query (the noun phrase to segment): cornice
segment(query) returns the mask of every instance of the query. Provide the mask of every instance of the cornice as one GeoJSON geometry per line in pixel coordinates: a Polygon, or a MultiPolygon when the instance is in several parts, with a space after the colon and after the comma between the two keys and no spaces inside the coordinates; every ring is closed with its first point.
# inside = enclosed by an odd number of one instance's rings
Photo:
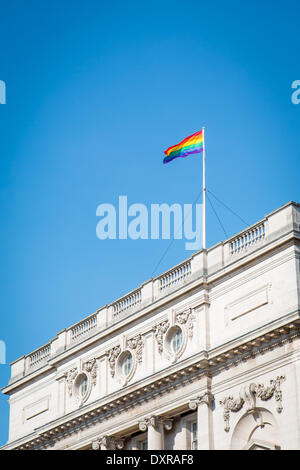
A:
{"type": "MultiPolygon", "coordinates": [[[[291,252],[288,256],[284,255],[266,264],[262,267],[257,267],[257,269],[250,273],[245,274],[241,276],[236,279],[232,279],[232,281],[225,284],[227,285],[223,287],[221,283],[216,283],[215,280],[209,280],[208,284],[209,294],[210,299],[213,300],[229,292],[233,289],[244,285],[250,281],[257,278],[259,276],[266,274],[274,268],[282,265],[282,262],[286,263],[287,262],[293,260],[296,256],[294,252],[291,252]]],[[[255,266],[259,265],[256,262],[255,266]]],[[[240,271],[244,273],[244,270],[240,271]]],[[[225,276],[225,273],[222,275],[225,276]]]]}
{"type": "Polygon", "coordinates": [[[230,350],[234,350],[239,348],[241,344],[245,344],[249,345],[252,343],[251,349],[257,347],[260,343],[262,338],[266,337],[274,332],[276,336],[277,330],[288,328],[288,325],[296,325],[300,324],[300,310],[295,310],[286,314],[285,314],[280,317],[258,326],[258,327],[251,331],[243,334],[239,337],[235,336],[235,337],[220,345],[209,350],[209,356],[212,361],[216,355],[216,357],[228,352],[230,350]],[[253,344],[256,340],[257,345],[253,344]]]}
{"type": "Polygon", "coordinates": [[[35,436],[26,436],[18,441],[6,444],[5,449],[33,449],[44,448],[51,445],[56,441],[79,430],[93,425],[114,415],[128,410],[146,401],[152,400],[179,387],[197,380],[202,376],[213,376],[218,374],[225,368],[227,369],[234,366],[238,363],[277,347],[300,336],[300,321],[297,313],[292,320],[289,315],[290,321],[282,324],[278,321],[273,323],[273,329],[256,331],[256,335],[244,335],[244,337],[227,344],[227,348],[219,348],[199,354],[181,363],[177,363],[175,372],[175,366],[160,372],[160,377],[156,374],[151,377],[147,377],[148,382],[136,383],[123,389],[113,396],[104,398],[101,403],[93,403],[85,407],[44,426],[36,431],[35,436]]]}
{"type": "MultiPolygon", "coordinates": [[[[278,251],[279,254],[283,249],[295,246],[297,241],[294,230],[291,230],[274,239],[268,241],[268,243],[266,238],[264,243],[253,247],[252,250],[242,253],[233,257],[232,261],[223,266],[216,271],[208,275],[207,282],[210,288],[219,286],[225,278],[232,277],[234,273],[244,272],[246,264],[247,266],[252,267],[258,264],[264,258],[269,259],[270,255],[270,252],[278,251]]],[[[291,257],[295,257],[295,255],[291,257]]]]}
{"type": "MultiPolygon", "coordinates": [[[[216,380],[214,381],[213,390],[215,395],[220,395],[218,394],[224,393],[251,381],[263,380],[264,377],[272,375],[276,375],[277,370],[291,365],[300,360],[300,349],[297,351],[298,357],[295,355],[295,351],[290,351],[283,354],[275,360],[273,355],[266,361],[260,364],[256,364],[252,369],[248,370],[241,370],[235,375],[229,379],[227,378],[222,378],[218,381],[219,377],[215,376],[216,380]]],[[[270,347],[269,351],[272,351],[273,347],[270,347]]],[[[294,340],[287,339],[285,342],[294,340]]]]}

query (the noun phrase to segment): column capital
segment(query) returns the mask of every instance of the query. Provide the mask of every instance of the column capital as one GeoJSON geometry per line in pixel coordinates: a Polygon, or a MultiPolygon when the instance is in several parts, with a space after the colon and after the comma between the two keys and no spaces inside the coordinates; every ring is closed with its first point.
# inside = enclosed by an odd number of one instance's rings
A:
{"type": "Polygon", "coordinates": [[[172,425],[173,423],[172,419],[152,415],[152,416],[142,419],[144,420],[139,421],[139,429],[144,432],[148,429],[149,426],[153,426],[151,427],[156,428],[160,425],[162,425],[168,431],[172,429],[172,425]]]}
{"type": "Polygon", "coordinates": [[[204,394],[200,395],[195,398],[190,400],[189,403],[189,408],[193,410],[196,410],[200,405],[204,404],[211,408],[214,401],[214,395],[210,392],[205,392],[204,394]]]}
{"type": "Polygon", "coordinates": [[[95,439],[97,440],[93,440],[92,443],[92,449],[95,450],[100,450],[100,443],[99,439],[95,439]]]}
{"type": "Polygon", "coordinates": [[[93,441],[92,442],[92,449],[95,450],[117,450],[115,449],[122,450],[124,447],[124,440],[113,436],[109,436],[105,435],[93,441]]]}
{"type": "Polygon", "coordinates": [[[112,444],[114,451],[115,449],[120,450],[124,449],[124,445],[125,445],[124,439],[116,438],[113,437],[113,442],[112,444]]]}

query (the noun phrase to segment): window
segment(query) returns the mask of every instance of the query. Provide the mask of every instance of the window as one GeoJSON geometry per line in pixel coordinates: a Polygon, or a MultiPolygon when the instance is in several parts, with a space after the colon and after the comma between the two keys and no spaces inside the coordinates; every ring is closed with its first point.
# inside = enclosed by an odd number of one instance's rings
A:
{"type": "Polygon", "coordinates": [[[148,450],[148,444],[146,439],[145,439],[141,441],[140,441],[139,445],[139,449],[142,450],[148,450]]]}
{"type": "Polygon", "coordinates": [[[177,325],[176,324],[169,328],[166,334],[164,341],[164,353],[168,359],[172,362],[176,362],[183,353],[185,349],[187,342],[187,335],[184,329],[177,325]]]}
{"type": "Polygon", "coordinates": [[[136,369],[136,361],[135,356],[128,350],[124,350],[119,356],[117,360],[116,367],[116,373],[117,379],[122,386],[126,385],[133,376],[136,369]]]}
{"type": "Polygon", "coordinates": [[[132,357],[130,353],[128,353],[124,359],[123,361],[123,365],[122,370],[123,368],[123,374],[126,376],[128,376],[132,368],[132,357]]]}
{"type": "Polygon", "coordinates": [[[179,350],[182,344],[182,330],[178,328],[173,335],[172,338],[171,342],[172,346],[173,352],[177,353],[179,350]]]}
{"type": "Polygon", "coordinates": [[[193,421],[192,423],[191,421],[191,430],[190,428],[191,436],[191,449],[193,450],[197,450],[198,445],[197,434],[197,421],[193,421]]]}
{"type": "Polygon", "coordinates": [[[77,383],[77,387],[78,393],[80,397],[84,397],[87,391],[88,385],[88,379],[86,375],[84,374],[82,374],[79,378],[77,383]]]}

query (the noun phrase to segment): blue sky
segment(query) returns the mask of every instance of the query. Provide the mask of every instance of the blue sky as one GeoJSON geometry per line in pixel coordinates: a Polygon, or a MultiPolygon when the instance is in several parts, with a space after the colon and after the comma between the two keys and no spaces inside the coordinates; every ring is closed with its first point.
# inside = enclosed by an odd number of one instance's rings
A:
{"type": "MultiPolygon", "coordinates": [[[[162,166],[163,150],[206,126],[207,187],[251,224],[290,200],[300,201],[299,171],[300,167],[299,137],[300,105],[291,104],[292,82],[300,78],[299,2],[292,0],[288,2],[188,1],[115,2],[63,0],[41,1],[37,0],[4,2],[0,3],[0,77],[7,85],[7,103],[0,106],[0,207],[1,219],[0,268],[1,310],[0,339],[6,342],[8,363],[44,344],[60,330],[76,322],[149,279],[156,265],[169,243],[165,240],[99,240],[96,236],[96,209],[99,203],[117,203],[119,195],[128,195],[128,203],[192,203],[201,189],[201,157],[194,156],[162,166]]],[[[175,241],[157,271],[156,275],[191,255],[184,248],[184,241],[175,241]]],[[[215,207],[229,236],[244,228],[242,222],[216,202],[215,207]]],[[[225,238],[224,234],[208,204],[208,247],[225,238]]],[[[0,398],[0,444],[6,443],[8,430],[8,411],[7,396],[0,398]]],[[[9,365],[0,365],[0,383],[3,387],[9,379],[9,365]]]]}

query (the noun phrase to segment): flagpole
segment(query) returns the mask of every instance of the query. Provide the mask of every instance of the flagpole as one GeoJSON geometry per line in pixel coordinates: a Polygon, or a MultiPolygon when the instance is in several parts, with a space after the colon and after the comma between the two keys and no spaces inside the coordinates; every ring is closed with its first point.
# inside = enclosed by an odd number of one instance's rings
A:
{"type": "Polygon", "coordinates": [[[202,128],[203,136],[203,196],[202,201],[203,205],[202,224],[202,245],[203,249],[206,249],[206,191],[205,170],[205,127],[202,128]]]}

